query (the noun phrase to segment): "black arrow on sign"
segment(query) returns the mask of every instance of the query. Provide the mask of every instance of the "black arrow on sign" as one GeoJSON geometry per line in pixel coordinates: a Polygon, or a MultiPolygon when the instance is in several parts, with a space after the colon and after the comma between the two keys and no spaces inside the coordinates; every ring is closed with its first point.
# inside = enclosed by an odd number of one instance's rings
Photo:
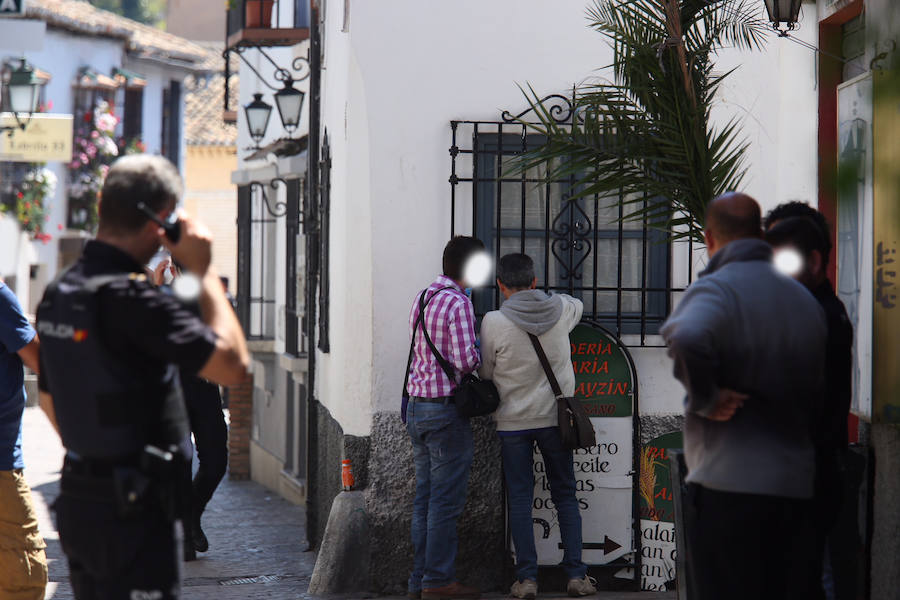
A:
{"type": "MultiPolygon", "coordinates": [[[[605,535],[604,543],[583,543],[583,549],[590,550],[603,550],[605,554],[609,554],[622,547],[622,546],[605,535]]],[[[559,543],[559,548],[564,549],[563,543],[559,543]]]]}

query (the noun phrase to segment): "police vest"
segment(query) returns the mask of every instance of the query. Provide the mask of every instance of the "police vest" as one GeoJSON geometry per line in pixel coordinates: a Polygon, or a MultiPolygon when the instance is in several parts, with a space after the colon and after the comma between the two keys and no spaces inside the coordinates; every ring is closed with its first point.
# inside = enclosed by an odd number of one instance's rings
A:
{"type": "Polygon", "coordinates": [[[183,444],[189,434],[186,414],[176,368],[170,364],[167,377],[150,380],[148,375],[110,352],[100,339],[98,293],[104,286],[114,283],[131,287],[144,275],[130,274],[103,275],[86,278],[76,269],[69,269],[48,286],[37,313],[37,327],[41,340],[41,355],[45,381],[51,395],[63,445],[81,457],[108,460],[130,460],[148,444],[164,447],[183,444]]]}

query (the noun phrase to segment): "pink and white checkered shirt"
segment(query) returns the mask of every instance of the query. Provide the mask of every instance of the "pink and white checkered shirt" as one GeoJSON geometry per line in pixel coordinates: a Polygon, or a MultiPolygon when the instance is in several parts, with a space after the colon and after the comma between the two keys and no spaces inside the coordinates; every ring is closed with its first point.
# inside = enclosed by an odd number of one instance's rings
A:
{"type": "MultiPolygon", "coordinates": [[[[420,328],[414,332],[415,342],[414,355],[407,388],[409,396],[435,398],[452,395],[462,374],[471,373],[479,367],[481,362],[480,350],[476,347],[475,318],[472,302],[454,281],[444,276],[440,277],[427,288],[426,302],[442,287],[452,287],[439,293],[427,304],[423,324],[436,348],[453,367],[456,374],[456,382],[451,382],[433,355],[420,328]]],[[[418,317],[420,292],[414,299],[409,321],[411,330],[418,317]]]]}

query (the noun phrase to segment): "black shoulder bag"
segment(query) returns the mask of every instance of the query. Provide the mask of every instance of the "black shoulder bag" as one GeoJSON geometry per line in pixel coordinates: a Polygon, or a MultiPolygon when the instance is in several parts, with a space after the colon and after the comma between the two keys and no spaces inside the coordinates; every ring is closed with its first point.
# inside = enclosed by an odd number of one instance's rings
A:
{"type": "MultiPolygon", "coordinates": [[[[498,391],[492,381],[480,379],[475,372],[463,375],[453,393],[454,402],[460,415],[468,418],[486,415],[493,413],[499,405],[500,400],[498,391]]],[[[424,322],[425,303],[424,294],[420,299],[420,316],[423,334],[428,345],[435,358],[451,382],[456,382],[455,372],[451,364],[440,353],[431,340],[424,322]]]]}
{"type": "Polygon", "coordinates": [[[596,445],[596,436],[594,428],[580,400],[574,397],[567,397],[563,396],[561,389],[540,342],[537,336],[529,333],[529,337],[532,343],[551,386],[557,402],[558,418],[558,425],[564,447],[568,449],[590,448],[596,445]]]}

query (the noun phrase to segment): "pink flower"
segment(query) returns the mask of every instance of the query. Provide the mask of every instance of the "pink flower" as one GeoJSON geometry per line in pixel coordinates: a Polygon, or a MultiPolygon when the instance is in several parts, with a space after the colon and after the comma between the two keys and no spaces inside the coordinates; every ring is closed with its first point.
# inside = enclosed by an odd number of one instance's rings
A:
{"type": "Polygon", "coordinates": [[[98,138],[100,134],[99,133],[97,130],[95,130],[91,132],[91,138],[94,139],[98,138]]]}
{"type": "Polygon", "coordinates": [[[86,165],[89,163],[89,159],[88,155],[83,152],[79,154],[79,158],[82,164],[86,165]]]}
{"type": "Polygon", "coordinates": [[[63,230],[63,226],[64,225],[60,224],[59,223],[57,227],[59,231],[62,231],[63,230]]]}

